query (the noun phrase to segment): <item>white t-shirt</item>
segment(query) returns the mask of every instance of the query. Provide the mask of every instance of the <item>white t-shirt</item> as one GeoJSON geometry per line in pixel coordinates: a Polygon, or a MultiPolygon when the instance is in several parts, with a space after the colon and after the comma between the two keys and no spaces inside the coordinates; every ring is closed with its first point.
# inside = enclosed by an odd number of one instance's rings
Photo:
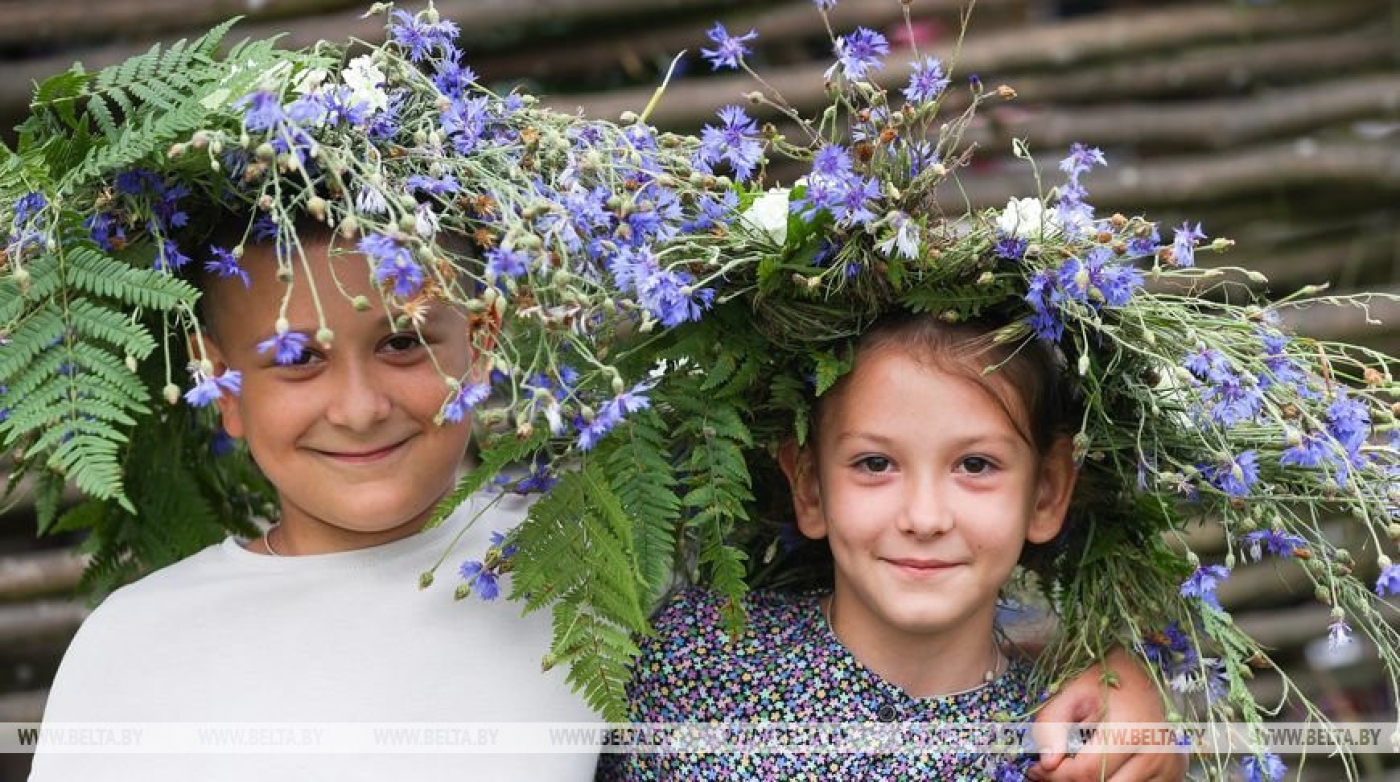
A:
{"type": "MultiPolygon", "coordinates": [[[[113,593],[83,624],[61,663],[45,710],[45,726],[79,722],[268,723],[437,722],[591,722],[597,718],[567,686],[564,670],[540,671],[551,633],[548,610],[521,618],[519,603],[453,598],[459,563],[484,555],[491,531],[510,529],[523,518],[526,501],[509,495],[487,509],[489,499],[477,496],[436,529],[368,549],[309,556],[277,557],[250,552],[232,537],[113,593]],[[419,575],[433,566],[457,533],[484,507],[438,570],[432,587],[420,591],[419,575]]],[[[263,754],[77,754],[39,749],[30,782],[201,780],[412,780],[514,778],[532,781],[592,779],[597,749],[584,746],[579,752],[559,754],[294,754],[282,748],[263,754]]]]}

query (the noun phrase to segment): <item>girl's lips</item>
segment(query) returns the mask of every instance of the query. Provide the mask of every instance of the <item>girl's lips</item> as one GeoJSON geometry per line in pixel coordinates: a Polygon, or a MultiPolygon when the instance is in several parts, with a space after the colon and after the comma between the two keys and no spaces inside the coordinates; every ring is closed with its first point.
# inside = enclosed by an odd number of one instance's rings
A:
{"type": "Polygon", "coordinates": [[[891,565],[903,574],[918,577],[925,577],[934,576],[952,569],[958,565],[957,563],[931,559],[913,559],[909,558],[893,559],[887,559],[882,560],[891,565]]]}

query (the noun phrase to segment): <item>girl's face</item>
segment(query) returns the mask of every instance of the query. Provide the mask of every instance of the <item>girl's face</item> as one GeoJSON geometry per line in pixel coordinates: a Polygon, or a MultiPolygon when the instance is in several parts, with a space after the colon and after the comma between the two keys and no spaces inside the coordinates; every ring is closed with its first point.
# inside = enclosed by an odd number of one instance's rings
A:
{"type": "Polygon", "coordinates": [[[1040,458],[992,395],[972,381],[919,361],[899,346],[882,346],[859,354],[855,369],[825,401],[816,442],[800,452],[792,443],[782,453],[782,465],[792,485],[799,526],[808,538],[828,538],[835,562],[834,612],[843,641],[852,647],[895,634],[910,638],[968,632],[989,638],[998,591],[1010,576],[1026,541],[1045,542],[1059,532],[1074,482],[1072,452],[1066,439],[1040,458]]]}

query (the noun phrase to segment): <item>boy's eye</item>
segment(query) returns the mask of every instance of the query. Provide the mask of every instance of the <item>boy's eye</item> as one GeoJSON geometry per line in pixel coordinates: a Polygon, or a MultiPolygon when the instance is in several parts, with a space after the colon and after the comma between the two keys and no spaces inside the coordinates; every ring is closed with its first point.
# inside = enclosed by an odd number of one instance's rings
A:
{"type": "Polygon", "coordinates": [[[990,470],[993,466],[989,460],[979,456],[970,456],[962,459],[959,465],[962,471],[971,474],[982,474],[990,470]]]}
{"type": "Polygon", "coordinates": [[[856,466],[866,472],[870,473],[879,474],[887,472],[891,469],[892,463],[888,458],[880,456],[867,456],[857,460],[856,466]]]}

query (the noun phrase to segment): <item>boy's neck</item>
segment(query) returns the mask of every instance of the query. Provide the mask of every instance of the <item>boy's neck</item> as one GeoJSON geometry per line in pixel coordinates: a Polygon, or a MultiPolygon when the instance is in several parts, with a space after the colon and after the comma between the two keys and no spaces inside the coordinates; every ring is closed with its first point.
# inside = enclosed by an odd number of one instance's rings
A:
{"type": "Polygon", "coordinates": [[[276,556],[294,556],[335,553],[369,548],[386,544],[408,537],[420,531],[428,519],[426,515],[394,528],[367,532],[351,531],[312,519],[289,519],[272,527],[265,536],[249,546],[250,550],[276,556]]]}
{"type": "Polygon", "coordinates": [[[934,634],[896,632],[887,627],[874,628],[860,626],[856,612],[849,612],[843,617],[838,607],[833,613],[834,595],[821,601],[835,636],[861,664],[912,697],[925,698],[962,692],[984,684],[1004,670],[1006,661],[994,641],[992,631],[993,613],[971,619],[955,630],[934,634]]]}

